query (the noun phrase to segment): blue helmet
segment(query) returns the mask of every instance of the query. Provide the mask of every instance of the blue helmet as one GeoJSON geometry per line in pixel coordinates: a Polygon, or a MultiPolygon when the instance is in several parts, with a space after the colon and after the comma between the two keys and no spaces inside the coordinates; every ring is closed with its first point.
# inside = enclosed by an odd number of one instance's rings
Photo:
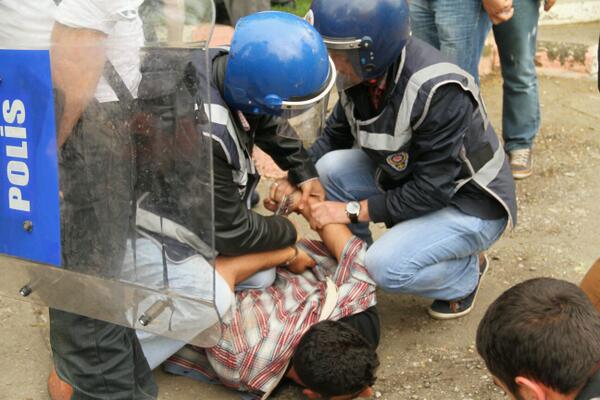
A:
{"type": "Polygon", "coordinates": [[[326,97],[335,83],[336,73],[334,65],[319,33],[307,21],[288,13],[272,11],[257,13],[241,19],[237,24],[231,45],[224,83],[224,98],[229,106],[245,113],[256,114],[280,115],[287,111],[298,113],[308,109],[326,97]]]}
{"type": "Polygon", "coordinates": [[[321,34],[336,64],[340,76],[347,74],[337,62],[342,54],[348,65],[353,67],[353,73],[363,81],[380,77],[385,74],[387,70],[399,57],[410,35],[409,8],[406,0],[313,0],[307,19],[312,22],[317,31],[321,34]]]}

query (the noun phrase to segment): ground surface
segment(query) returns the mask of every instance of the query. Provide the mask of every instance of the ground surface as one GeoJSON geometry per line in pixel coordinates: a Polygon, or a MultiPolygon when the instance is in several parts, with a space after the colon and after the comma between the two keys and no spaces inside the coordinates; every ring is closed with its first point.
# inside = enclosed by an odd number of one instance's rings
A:
{"type": "MultiPolygon", "coordinates": [[[[475,311],[459,321],[440,322],[429,319],[425,311],[429,301],[415,297],[380,294],[379,304],[383,327],[383,336],[380,350],[381,366],[376,386],[377,396],[382,399],[503,399],[502,395],[493,385],[474,349],[475,328],[487,305],[505,289],[518,282],[536,276],[552,276],[577,282],[594,259],[600,256],[600,116],[600,100],[595,81],[582,79],[540,78],[543,123],[535,151],[535,176],[518,183],[520,222],[515,231],[506,235],[491,251],[492,261],[491,269],[484,282],[475,311]]],[[[46,400],[45,380],[50,364],[48,337],[47,309],[0,298],[0,400],[46,400]]],[[[238,395],[218,387],[200,384],[185,378],[176,378],[156,371],[156,377],[161,389],[160,400],[223,399],[239,399],[238,395]]],[[[500,131],[501,81],[496,75],[483,80],[483,91],[492,120],[500,131]]],[[[277,399],[300,399],[300,391],[286,386],[275,395],[277,399]]]]}

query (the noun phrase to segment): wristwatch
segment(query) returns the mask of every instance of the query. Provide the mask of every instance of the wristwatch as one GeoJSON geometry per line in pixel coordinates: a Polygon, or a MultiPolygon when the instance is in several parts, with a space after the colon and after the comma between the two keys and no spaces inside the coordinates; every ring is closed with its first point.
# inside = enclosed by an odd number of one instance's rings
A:
{"type": "Polygon", "coordinates": [[[360,213],[361,207],[360,203],[355,201],[351,201],[346,204],[346,213],[352,223],[359,223],[358,218],[360,213]]]}

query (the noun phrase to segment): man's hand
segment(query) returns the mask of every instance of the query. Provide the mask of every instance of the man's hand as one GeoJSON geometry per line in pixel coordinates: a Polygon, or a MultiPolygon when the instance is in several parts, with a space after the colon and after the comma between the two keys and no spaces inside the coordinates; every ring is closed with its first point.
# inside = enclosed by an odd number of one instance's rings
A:
{"type": "Polygon", "coordinates": [[[303,210],[308,205],[308,201],[309,197],[313,197],[317,198],[321,202],[325,200],[325,191],[318,178],[316,179],[312,179],[304,182],[299,185],[300,189],[302,193],[302,197],[300,203],[298,207],[299,210],[303,210]]]}
{"type": "Polygon", "coordinates": [[[544,9],[545,11],[549,11],[554,5],[556,2],[556,0],[545,0],[544,3],[544,9]]]}
{"type": "Polygon", "coordinates": [[[285,178],[280,178],[275,181],[271,186],[269,192],[269,200],[276,203],[280,203],[285,195],[289,195],[298,189],[285,178]]]}
{"type": "Polygon", "coordinates": [[[497,25],[507,21],[511,19],[514,14],[513,4],[512,0],[482,0],[482,4],[493,24],[497,25]]]}
{"type": "Polygon", "coordinates": [[[286,267],[288,270],[296,274],[301,274],[310,268],[314,268],[316,266],[316,262],[305,252],[299,249],[298,250],[298,256],[288,265],[286,267]]]}
{"type": "Polygon", "coordinates": [[[322,202],[314,203],[310,205],[310,219],[309,221],[312,229],[321,229],[326,225],[335,223],[344,224],[349,224],[350,220],[346,213],[346,204],[341,202],[324,201],[322,202]]]}

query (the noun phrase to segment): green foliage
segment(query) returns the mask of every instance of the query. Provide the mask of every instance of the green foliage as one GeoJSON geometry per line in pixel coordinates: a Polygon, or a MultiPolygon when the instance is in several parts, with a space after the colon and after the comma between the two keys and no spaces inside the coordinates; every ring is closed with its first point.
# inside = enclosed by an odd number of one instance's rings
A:
{"type": "Polygon", "coordinates": [[[301,17],[304,17],[310,8],[311,0],[295,0],[295,7],[286,5],[287,6],[273,6],[272,9],[275,10],[284,11],[292,13],[297,15],[301,17]]]}

